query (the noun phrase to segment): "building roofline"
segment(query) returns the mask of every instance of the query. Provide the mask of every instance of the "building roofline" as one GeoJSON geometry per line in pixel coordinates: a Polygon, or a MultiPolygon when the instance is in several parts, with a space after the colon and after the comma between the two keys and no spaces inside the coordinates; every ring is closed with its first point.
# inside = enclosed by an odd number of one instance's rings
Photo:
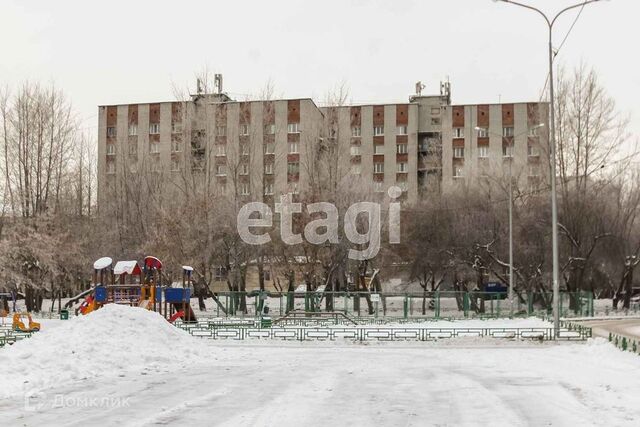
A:
{"type": "Polygon", "coordinates": [[[445,106],[453,107],[468,106],[481,106],[488,105],[486,106],[503,105],[507,105],[511,104],[515,105],[519,105],[526,104],[524,105],[533,104],[550,104],[546,101],[520,101],[516,102],[482,103],[472,103],[458,104],[454,103],[445,106]]]}

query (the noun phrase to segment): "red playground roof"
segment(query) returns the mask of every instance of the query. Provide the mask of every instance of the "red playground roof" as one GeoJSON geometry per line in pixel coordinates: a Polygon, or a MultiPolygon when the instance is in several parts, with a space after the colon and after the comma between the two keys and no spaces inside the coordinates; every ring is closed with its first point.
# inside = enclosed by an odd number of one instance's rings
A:
{"type": "Polygon", "coordinates": [[[162,263],[158,258],[151,256],[146,256],[144,260],[144,264],[147,269],[154,269],[161,270],[162,268],[162,263]]]}

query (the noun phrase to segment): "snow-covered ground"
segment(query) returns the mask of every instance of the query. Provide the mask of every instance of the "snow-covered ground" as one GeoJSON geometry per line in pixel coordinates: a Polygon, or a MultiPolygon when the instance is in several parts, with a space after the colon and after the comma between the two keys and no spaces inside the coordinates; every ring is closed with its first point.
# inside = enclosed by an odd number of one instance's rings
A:
{"type": "Polygon", "coordinates": [[[196,339],[170,325],[154,313],[130,307],[108,306],[92,314],[67,321],[56,322],[33,337],[0,350],[0,408],[2,425],[187,425],[191,426],[210,425],[355,425],[636,425],[640,415],[640,383],[637,379],[640,357],[619,351],[600,338],[584,344],[545,344],[507,340],[455,339],[434,342],[354,344],[346,342],[312,343],[286,343],[279,341],[226,342],[196,339]]]}

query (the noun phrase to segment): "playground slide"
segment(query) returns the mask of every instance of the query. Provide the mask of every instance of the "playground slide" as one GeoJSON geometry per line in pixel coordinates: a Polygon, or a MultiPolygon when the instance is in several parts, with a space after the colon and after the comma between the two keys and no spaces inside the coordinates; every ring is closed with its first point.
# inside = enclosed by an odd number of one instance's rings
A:
{"type": "MultiPolygon", "coordinates": [[[[182,313],[183,315],[179,317],[181,317],[183,321],[187,321],[187,319],[191,322],[196,322],[197,320],[195,315],[190,305],[191,304],[186,304],[186,313],[182,313]]],[[[181,303],[172,303],[173,307],[175,308],[176,312],[181,312],[183,309],[183,304],[181,303]]]]}
{"type": "Polygon", "coordinates": [[[84,291],[83,291],[69,300],[69,301],[65,303],[64,308],[69,308],[79,301],[84,297],[85,297],[89,294],[95,290],[92,286],[91,288],[84,291]]]}

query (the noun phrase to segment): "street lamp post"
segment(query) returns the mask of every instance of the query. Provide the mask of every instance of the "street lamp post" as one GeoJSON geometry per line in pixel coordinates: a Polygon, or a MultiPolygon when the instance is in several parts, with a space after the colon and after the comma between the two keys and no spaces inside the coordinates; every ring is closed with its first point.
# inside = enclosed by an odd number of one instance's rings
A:
{"type": "Polygon", "coordinates": [[[560,16],[567,11],[579,7],[583,7],[588,4],[597,2],[603,0],[587,0],[577,4],[564,8],[551,19],[544,13],[540,10],[532,6],[510,0],[493,0],[511,4],[535,11],[544,18],[548,26],[548,50],[549,84],[550,120],[550,169],[551,191],[552,219],[552,251],[553,273],[553,304],[554,334],[557,339],[559,332],[559,271],[557,209],[556,176],[556,156],[555,123],[554,87],[553,68],[553,61],[554,57],[552,43],[553,26],[558,18],[560,16]]]}
{"type": "MultiPolygon", "coordinates": [[[[516,279],[514,275],[513,246],[513,186],[512,167],[514,152],[515,139],[520,136],[528,132],[532,129],[537,129],[544,126],[544,122],[534,126],[526,131],[513,136],[512,137],[510,146],[509,167],[509,183],[508,187],[509,199],[508,209],[509,235],[509,283],[508,296],[510,308],[510,315],[513,316],[514,302],[513,300],[515,284],[516,279]]],[[[476,126],[475,131],[485,130],[488,134],[503,138],[504,136],[493,132],[489,132],[488,129],[476,126]]]]}

